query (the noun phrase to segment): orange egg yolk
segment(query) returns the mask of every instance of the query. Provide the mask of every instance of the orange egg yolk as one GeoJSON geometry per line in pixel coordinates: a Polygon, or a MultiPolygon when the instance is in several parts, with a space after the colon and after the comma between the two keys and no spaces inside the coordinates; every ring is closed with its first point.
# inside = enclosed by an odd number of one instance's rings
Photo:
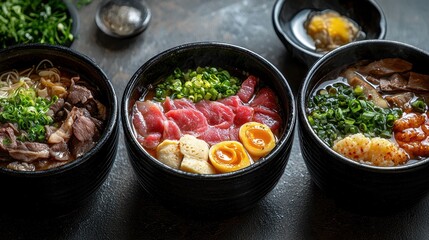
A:
{"type": "Polygon", "coordinates": [[[251,164],[250,159],[246,151],[241,143],[236,141],[223,141],[225,142],[220,142],[214,145],[210,148],[209,159],[212,164],[216,169],[218,171],[222,173],[230,172],[238,170],[248,166],[251,164]]]}
{"type": "Polygon", "coordinates": [[[239,132],[239,137],[244,146],[249,153],[252,157],[259,158],[264,156],[268,154],[275,146],[275,139],[274,135],[271,130],[267,125],[255,122],[250,122],[241,126],[239,132]]]}

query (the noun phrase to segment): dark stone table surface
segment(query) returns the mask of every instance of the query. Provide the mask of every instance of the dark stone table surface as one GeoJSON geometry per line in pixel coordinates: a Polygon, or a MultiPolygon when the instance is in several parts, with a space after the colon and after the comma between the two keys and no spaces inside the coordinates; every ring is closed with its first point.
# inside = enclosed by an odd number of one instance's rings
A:
{"type": "MultiPolygon", "coordinates": [[[[416,239],[429,239],[429,195],[416,205],[399,212],[393,209],[391,214],[380,216],[365,215],[345,210],[321,192],[312,182],[304,164],[296,136],[289,162],[284,174],[275,188],[253,209],[245,213],[225,219],[211,220],[194,219],[181,216],[169,211],[148,195],[139,185],[126,155],[122,130],[118,153],[110,175],[88,204],[65,216],[52,217],[40,216],[16,217],[6,214],[0,214],[0,239],[273,239],[416,239]]],[[[258,53],[275,65],[285,76],[296,94],[308,69],[289,54],[275,33],[272,23],[272,11],[275,0],[149,0],[145,1],[152,11],[152,19],[146,31],[134,38],[120,40],[109,38],[98,30],[94,20],[96,8],[101,1],[95,1],[79,9],[81,23],[77,40],[70,47],[87,55],[101,66],[113,83],[119,100],[129,79],[138,68],[150,58],[167,49],[185,43],[197,41],[220,41],[242,46],[258,53]]],[[[378,0],[387,18],[387,39],[401,41],[429,51],[429,2],[425,0],[378,0]]],[[[7,193],[1,193],[2,198],[7,193]]]]}

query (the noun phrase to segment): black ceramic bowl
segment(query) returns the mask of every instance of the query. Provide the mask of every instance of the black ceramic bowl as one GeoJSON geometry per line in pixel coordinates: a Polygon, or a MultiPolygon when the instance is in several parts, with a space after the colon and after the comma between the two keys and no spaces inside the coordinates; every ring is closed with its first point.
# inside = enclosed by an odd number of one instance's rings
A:
{"type": "Polygon", "coordinates": [[[305,44],[301,40],[306,33],[303,26],[302,21],[292,21],[299,18],[295,18],[298,13],[306,9],[320,11],[329,9],[334,11],[355,21],[366,35],[365,39],[384,39],[386,32],[386,19],[382,10],[375,0],[354,0],[350,1],[334,0],[330,1],[320,0],[315,1],[307,0],[300,1],[286,0],[277,0],[273,8],[272,17],[274,28],[278,36],[285,46],[288,51],[295,57],[305,63],[309,67],[324,54],[305,44]]]}
{"type": "Polygon", "coordinates": [[[106,178],[112,166],[116,153],[118,137],[118,103],[113,87],[102,69],[89,58],[82,54],[66,47],[40,44],[19,45],[0,50],[0,73],[13,69],[23,69],[37,64],[44,59],[48,59],[58,66],[74,73],[78,73],[82,79],[85,79],[98,88],[102,92],[98,98],[106,107],[108,119],[106,119],[104,131],[101,135],[99,140],[91,150],[75,160],[62,166],[47,170],[28,172],[17,171],[4,168],[0,168],[0,189],[2,189],[1,205],[14,211],[21,209],[25,211],[38,210],[47,212],[71,210],[87,200],[100,186],[106,178]]]}
{"type": "Polygon", "coordinates": [[[384,212],[391,211],[408,207],[426,195],[429,190],[429,158],[417,162],[395,167],[378,167],[360,163],[341,156],[322,142],[312,129],[306,116],[307,101],[310,97],[314,89],[322,78],[331,74],[338,74],[338,70],[361,60],[378,60],[384,58],[400,58],[413,63],[413,71],[425,74],[429,73],[427,66],[429,62],[429,54],[412,46],[402,43],[385,40],[367,40],[349,44],[334,50],[328,53],[315,63],[308,73],[299,92],[298,101],[298,112],[300,144],[304,160],[313,181],[324,191],[346,207],[353,209],[367,210],[384,212]]]}
{"type": "Polygon", "coordinates": [[[217,217],[242,212],[248,210],[273,189],[284,172],[291,149],[296,115],[294,103],[294,97],[286,80],[280,72],[265,59],[251,51],[240,47],[222,43],[201,42],[185,44],[162,52],[142,65],[132,77],[125,90],[122,101],[122,120],[126,144],[130,161],[139,181],[145,190],[166,206],[177,212],[194,215],[217,217]],[[185,172],[168,167],[151,156],[136,140],[131,121],[132,107],[149,85],[168,75],[177,67],[184,69],[194,69],[199,66],[216,66],[225,69],[235,68],[256,75],[276,92],[282,112],[283,121],[277,145],[267,156],[251,166],[236,172],[212,175],[194,174],[185,172]]]}

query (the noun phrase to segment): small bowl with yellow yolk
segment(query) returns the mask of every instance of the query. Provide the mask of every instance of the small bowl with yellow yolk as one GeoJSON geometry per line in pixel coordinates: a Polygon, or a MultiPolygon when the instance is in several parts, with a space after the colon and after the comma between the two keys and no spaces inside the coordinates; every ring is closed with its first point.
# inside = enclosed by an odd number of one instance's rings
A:
{"type": "Polygon", "coordinates": [[[315,1],[305,0],[301,1],[281,0],[277,0],[274,6],[272,14],[273,25],[277,35],[284,45],[289,53],[304,63],[309,67],[318,59],[328,52],[334,49],[349,43],[361,40],[370,39],[384,39],[386,34],[386,18],[380,6],[374,0],[352,1],[342,1],[338,0],[328,1],[315,1]]]}

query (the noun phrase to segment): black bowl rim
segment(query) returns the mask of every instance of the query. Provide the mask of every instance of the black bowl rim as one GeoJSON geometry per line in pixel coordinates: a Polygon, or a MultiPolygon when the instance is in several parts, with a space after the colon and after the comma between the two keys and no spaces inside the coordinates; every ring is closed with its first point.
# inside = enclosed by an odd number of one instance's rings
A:
{"type": "Polygon", "coordinates": [[[288,141],[292,139],[295,126],[297,112],[296,108],[294,95],[284,75],[272,64],[267,60],[258,54],[250,50],[243,47],[227,43],[214,41],[204,41],[200,42],[192,42],[179,45],[166,50],[151,58],[140,67],[131,78],[126,87],[122,99],[121,110],[122,122],[125,134],[125,136],[131,136],[130,142],[135,146],[160,169],[170,174],[180,177],[195,179],[215,180],[220,178],[224,179],[233,178],[246,174],[251,174],[270,162],[273,158],[256,162],[250,166],[233,172],[214,174],[198,174],[186,172],[172,168],[164,164],[153,157],[138,143],[135,137],[128,117],[129,113],[127,109],[129,104],[129,97],[132,91],[139,82],[141,73],[146,69],[159,62],[173,55],[179,54],[184,51],[192,50],[194,48],[218,48],[225,49],[246,54],[249,57],[261,63],[270,69],[278,78],[282,80],[286,89],[285,89],[290,100],[290,115],[288,117],[289,122],[285,133],[279,140],[276,146],[266,157],[281,155],[280,145],[281,146],[287,145],[288,141]]]}
{"type": "Polygon", "coordinates": [[[17,171],[9,169],[0,168],[0,174],[6,174],[24,177],[42,177],[56,175],[70,170],[76,168],[96,155],[99,150],[110,141],[110,137],[115,131],[115,127],[117,127],[118,117],[118,102],[116,94],[112,84],[100,66],[87,56],[75,50],[65,46],[35,43],[25,44],[15,45],[4,49],[0,49],[0,55],[6,55],[9,53],[13,53],[17,51],[22,51],[32,49],[40,49],[58,52],[59,53],[63,53],[75,58],[82,60],[96,71],[106,83],[109,92],[108,93],[112,98],[112,102],[108,103],[111,110],[111,114],[106,123],[105,129],[99,140],[93,148],[83,156],[78,158],[73,161],[66,164],[65,165],[50,169],[37,171],[17,171]]]}
{"type": "Polygon", "coordinates": [[[336,158],[336,160],[344,162],[348,165],[362,170],[387,173],[394,173],[411,171],[417,168],[424,167],[429,163],[429,158],[419,161],[415,163],[398,166],[387,167],[375,166],[358,162],[347,158],[341,155],[330,148],[317,136],[311,127],[306,117],[306,102],[303,98],[306,94],[306,92],[312,90],[308,88],[310,80],[317,71],[322,68],[325,62],[335,57],[350,48],[364,47],[366,46],[378,44],[383,45],[400,46],[409,50],[422,53],[428,56],[429,60],[429,53],[421,49],[409,44],[393,40],[373,39],[369,40],[357,41],[340,47],[329,52],[319,59],[315,63],[308,72],[302,84],[298,93],[298,111],[299,119],[304,119],[305,122],[299,122],[300,126],[304,127],[305,131],[309,133],[311,138],[317,142],[319,146],[323,146],[330,155],[336,158]]]}
{"type": "MultiPolygon", "coordinates": [[[[278,36],[283,42],[287,42],[294,48],[303,54],[311,56],[313,58],[318,59],[327,53],[318,53],[314,51],[304,48],[291,39],[287,33],[283,29],[280,23],[280,14],[283,8],[286,1],[294,1],[292,0],[276,0],[273,10],[272,15],[272,19],[275,30],[278,36]]],[[[373,5],[375,9],[379,12],[380,16],[380,21],[379,23],[381,31],[377,39],[381,40],[385,38],[387,30],[387,23],[385,14],[380,5],[374,0],[365,0],[373,5]]]]}
{"type": "Polygon", "coordinates": [[[80,27],[80,19],[78,10],[76,6],[69,0],[63,0],[64,4],[65,4],[72,19],[72,26],[71,33],[73,36],[73,40],[67,45],[66,46],[70,47],[75,41],[77,37],[78,39],[78,34],[80,27]]]}

